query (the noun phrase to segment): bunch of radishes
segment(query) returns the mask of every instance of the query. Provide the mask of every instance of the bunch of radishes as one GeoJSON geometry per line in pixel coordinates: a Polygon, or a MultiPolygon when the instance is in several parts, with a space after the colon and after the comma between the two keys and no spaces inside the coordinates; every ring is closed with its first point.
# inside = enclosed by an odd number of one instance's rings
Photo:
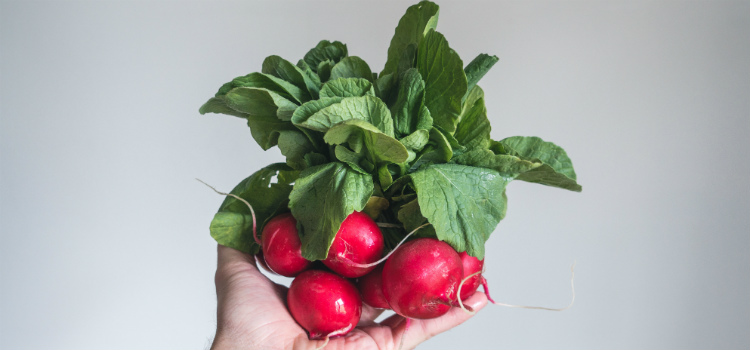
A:
{"type": "Polygon", "coordinates": [[[388,308],[408,319],[439,317],[474,293],[481,282],[485,244],[507,212],[506,186],[515,179],[580,192],[571,160],[560,146],[537,137],[515,136],[493,140],[484,95],[478,83],[499,58],[482,53],[466,65],[437,28],[439,6],[426,0],[408,8],[395,30],[383,70],[375,73],[361,57],[350,56],[346,44],[322,40],[295,64],[275,55],[265,58],[260,71],[231,79],[199,109],[201,113],[221,113],[241,118],[250,127],[251,135],[264,151],[277,146],[287,161],[266,166],[239,183],[220,206],[210,225],[211,235],[219,244],[258,256],[274,273],[295,278],[289,290],[288,305],[292,316],[315,338],[345,334],[357,325],[364,303],[377,308],[388,308]]]}
{"type": "Polygon", "coordinates": [[[481,275],[484,261],[470,256],[464,252],[458,253],[446,243],[432,238],[419,238],[409,241],[395,249],[384,262],[380,262],[384,252],[384,240],[380,229],[373,219],[363,212],[353,212],[343,222],[332,244],[326,259],[322,260],[323,269],[302,257],[300,241],[295,218],[289,213],[281,214],[271,219],[265,226],[262,233],[262,259],[271,271],[287,277],[295,277],[288,291],[288,307],[295,320],[309,332],[311,340],[346,334],[356,326],[360,319],[363,303],[375,308],[390,309],[407,318],[428,319],[443,315],[453,306],[459,306],[459,300],[465,300],[475,292],[484,279],[481,275]]]}

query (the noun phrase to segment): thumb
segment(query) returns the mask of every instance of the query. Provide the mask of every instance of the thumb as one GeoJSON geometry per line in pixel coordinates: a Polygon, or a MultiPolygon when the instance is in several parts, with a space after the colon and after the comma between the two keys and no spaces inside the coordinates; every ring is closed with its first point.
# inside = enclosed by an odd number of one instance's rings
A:
{"type": "MultiPolygon", "coordinates": [[[[398,349],[402,336],[405,337],[403,349],[412,349],[421,343],[434,336],[457,326],[466,321],[473,316],[458,307],[452,307],[449,312],[444,315],[437,318],[421,320],[419,319],[412,319],[408,330],[406,330],[406,322],[401,322],[394,330],[395,338],[394,336],[395,348],[398,349]]],[[[486,306],[488,301],[486,295],[480,292],[478,292],[462,303],[466,306],[470,306],[476,313],[486,306]]]]}

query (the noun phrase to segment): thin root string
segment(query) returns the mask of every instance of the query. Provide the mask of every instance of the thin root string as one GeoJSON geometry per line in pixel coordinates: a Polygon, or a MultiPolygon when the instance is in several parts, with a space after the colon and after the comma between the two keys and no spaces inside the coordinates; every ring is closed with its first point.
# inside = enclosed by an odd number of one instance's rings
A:
{"type": "Polygon", "coordinates": [[[330,338],[336,336],[344,334],[348,332],[353,328],[352,324],[350,324],[345,327],[341,329],[332,332],[328,334],[324,337],[324,342],[321,346],[316,348],[315,350],[321,350],[328,345],[330,338]]]}
{"type": "Polygon", "coordinates": [[[554,311],[563,311],[570,308],[573,304],[575,299],[574,276],[574,270],[576,263],[575,260],[571,267],[571,282],[572,298],[569,305],[565,307],[561,308],[551,308],[535,306],[528,306],[516,305],[500,303],[495,303],[497,305],[514,308],[537,309],[541,310],[554,311]]]}
{"type": "Polygon", "coordinates": [[[398,244],[394,249],[381,259],[371,263],[365,264],[357,263],[352,261],[348,261],[352,266],[360,268],[367,268],[378,265],[389,258],[397,249],[401,245],[413,234],[417,232],[420,229],[430,224],[431,223],[426,223],[416,228],[404,237],[398,244]]]}
{"type": "Polygon", "coordinates": [[[196,178],[196,180],[202,183],[210,188],[218,194],[226,196],[230,196],[242,202],[247,205],[250,210],[252,216],[253,226],[253,237],[255,241],[258,245],[262,245],[261,241],[258,239],[256,229],[256,217],[253,208],[247,201],[240,197],[236,195],[219,191],[212,186],[201,180],[196,178]]]}
{"type": "Polygon", "coordinates": [[[458,304],[463,311],[471,315],[475,315],[476,311],[472,310],[471,311],[466,308],[463,303],[460,296],[462,287],[466,281],[475,276],[482,273],[484,271],[478,271],[476,272],[471,274],[467,276],[463,279],[459,285],[457,293],[458,304]]]}

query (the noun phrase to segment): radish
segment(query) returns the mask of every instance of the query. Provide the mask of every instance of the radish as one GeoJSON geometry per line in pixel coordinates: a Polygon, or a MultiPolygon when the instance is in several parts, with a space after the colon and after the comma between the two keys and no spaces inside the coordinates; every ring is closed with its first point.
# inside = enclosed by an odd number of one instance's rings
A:
{"type": "Polygon", "coordinates": [[[382,233],[377,225],[367,214],[355,211],[349,215],[342,223],[333,241],[328,253],[327,258],[322,262],[333,271],[347,278],[354,278],[362,276],[373,270],[375,266],[364,267],[360,265],[374,262],[381,258],[384,250],[384,241],[382,233]]]}
{"type": "Polygon", "coordinates": [[[312,263],[301,256],[301,242],[297,231],[295,219],[290,212],[273,217],[264,227],[262,233],[262,249],[266,264],[274,272],[287,277],[293,277],[305,270],[309,269],[312,263]]]}
{"type": "Polygon", "coordinates": [[[390,307],[382,291],[382,277],[384,264],[382,264],[377,266],[374,270],[358,279],[357,283],[357,287],[362,296],[363,302],[375,308],[390,309],[390,307]]]}
{"type": "Polygon", "coordinates": [[[465,252],[461,252],[459,255],[463,263],[464,275],[464,280],[465,280],[461,286],[460,294],[460,298],[463,302],[475,293],[481,283],[484,287],[485,293],[489,301],[494,302],[489,294],[487,282],[483,275],[484,260],[480,260],[472,256],[465,252]]]}
{"type": "Polygon", "coordinates": [[[433,238],[419,238],[404,244],[393,253],[384,265],[382,279],[383,293],[391,308],[399,315],[410,318],[425,319],[438,317],[448,312],[451,306],[457,305],[457,290],[463,276],[463,265],[458,253],[448,244],[433,238]]]}
{"type": "Polygon", "coordinates": [[[342,277],[330,272],[318,270],[308,270],[298,275],[292,282],[288,290],[287,299],[289,310],[296,321],[309,332],[310,339],[320,339],[345,334],[355,327],[359,321],[362,311],[362,301],[358,291],[352,282],[342,277]]]}

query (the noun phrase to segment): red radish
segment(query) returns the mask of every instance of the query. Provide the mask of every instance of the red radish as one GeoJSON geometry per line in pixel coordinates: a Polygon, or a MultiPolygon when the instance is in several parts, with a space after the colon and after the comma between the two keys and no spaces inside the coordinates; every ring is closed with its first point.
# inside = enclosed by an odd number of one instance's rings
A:
{"type": "Polygon", "coordinates": [[[265,261],[269,268],[278,274],[289,277],[293,277],[312,266],[311,262],[302,257],[301,252],[301,243],[296,226],[296,221],[290,212],[273,217],[265,226],[262,233],[262,248],[265,261]]]}
{"type": "Polygon", "coordinates": [[[367,214],[355,211],[346,218],[342,223],[335,237],[329,250],[327,258],[322,262],[333,271],[347,278],[354,278],[362,276],[373,270],[375,266],[367,267],[355,266],[358,265],[372,263],[381,258],[384,250],[384,241],[381,230],[377,225],[367,214]]]}
{"type": "Polygon", "coordinates": [[[393,310],[398,314],[405,317],[421,319],[435,318],[448,312],[452,305],[457,305],[457,290],[463,276],[463,265],[458,253],[448,244],[433,238],[419,238],[404,244],[393,253],[385,263],[382,278],[384,296],[393,310]]]}
{"type": "Polygon", "coordinates": [[[484,260],[480,260],[471,256],[464,251],[464,252],[459,253],[463,265],[464,277],[466,277],[477,272],[481,272],[473,276],[466,280],[462,286],[460,298],[462,301],[467,299],[475,293],[481,283],[482,277],[481,273],[484,264],[484,260]]]}
{"type": "Polygon", "coordinates": [[[298,275],[292,282],[288,291],[287,300],[290,312],[296,321],[310,333],[310,339],[321,339],[330,335],[343,335],[356,326],[360,319],[362,308],[362,301],[356,288],[352,282],[342,277],[330,272],[318,270],[308,270],[298,275]]]}
{"type": "Polygon", "coordinates": [[[357,287],[362,296],[363,302],[375,308],[391,309],[383,294],[382,287],[382,276],[384,264],[379,264],[374,270],[358,279],[357,283],[357,287]]]}
{"type": "Polygon", "coordinates": [[[495,304],[494,300],[490,297],[486,280],[482,274],[483,272],[484,261],[471,256],[467,252],[458,253],[462,260],[464,272],[464,278],[466,280],[461,287],[460,295],[460,299],[464,301],[474,294],[478,288],[480,284],[482,284],[486,295],[489,301],[495,304]],[[468,277],[473,274],[476,274],[474,276],[468,277]]]}

